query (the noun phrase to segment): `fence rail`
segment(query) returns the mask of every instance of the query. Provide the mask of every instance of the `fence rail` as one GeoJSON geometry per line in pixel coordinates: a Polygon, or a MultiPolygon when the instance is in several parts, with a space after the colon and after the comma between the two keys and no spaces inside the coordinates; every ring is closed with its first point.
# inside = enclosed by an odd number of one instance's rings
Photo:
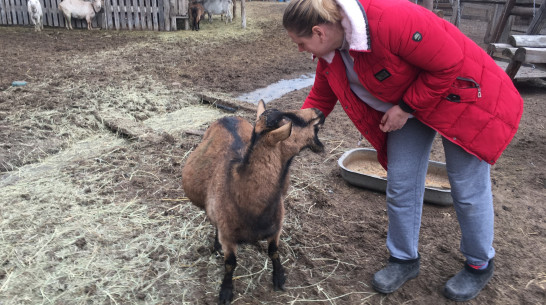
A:
{"type": "MultiPolygon", "coordinates": [[[[187,18],[188,0],[103,0],[103,8],[92,21],[92,27],[97,28],[117,30],[144,30],[165,31],[176,30],[176,18],[187,18]]],[[[27,7],[27,0],[0,0],[0,25],[31,25],[31,21],[29,15],[27,7]]],[[[55,27],[65,27],[65,20],[63,15],[58,6],[62,0],[39,0],[42,6],[43,14],[43,22],[44,26],[55,27]]],[[[75,28],[87,28],[87,22],[83,19],[72,19],[72,26],[75,28]]]]}

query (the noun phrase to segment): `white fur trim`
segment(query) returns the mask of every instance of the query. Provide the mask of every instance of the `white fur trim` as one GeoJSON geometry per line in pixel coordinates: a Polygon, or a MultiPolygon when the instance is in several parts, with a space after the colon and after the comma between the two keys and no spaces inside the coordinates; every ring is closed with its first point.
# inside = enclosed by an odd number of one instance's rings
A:
{"type": "Polygon", "coordinates": [[[367,20],[365,19],[360,6],[357,0],[335,0],[341,8],[343,17],[341,23],[345,31],[345,38],[349,44],[350,50],[363,51],[369,51],[370,49],[368,42],[368,27],[367,20]]]}

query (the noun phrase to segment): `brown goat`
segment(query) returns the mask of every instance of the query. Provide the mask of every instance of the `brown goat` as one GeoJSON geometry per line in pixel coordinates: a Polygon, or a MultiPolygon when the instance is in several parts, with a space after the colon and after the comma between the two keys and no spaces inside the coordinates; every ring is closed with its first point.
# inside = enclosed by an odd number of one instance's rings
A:
{"type": "Polygon", "coordinates": [[[273,284],[275,290],[284,290],[285,275],[278,252],[278,248],[284,214],[283,198],[286,194],[289,184],[289,168],[293,157],[305,148],[309,148],[314,152],[321,152],[324,148],[318,137],[318,132],[324,121],[324,116],[319,110],[309,109],[287,112],[282,112],[275,109],[266,110],[263,101],[259,102],[255,126],[240,117],[225,117],[213,123],[205,133],[202,141],[190,155],[183,169],[182,180],[185,193],[193,204],[206,211],[207,217],[216,228],[215,249],[221,248],[224,254],[225,273],[219,296],[219,304],[230,304],[233,297],[233,273],[236,266],[236,253],[238,244],[255,242],[261,240],[268,240],[268,253],[273,265],[273,284]]]}
{"type": "Polygon", "coordinates": [[[188,14],[190,19],[190,26],[192,30],[198,31],[200,28],[200,20],[204,17],[205,11],[205,10],[201,2],[193,1],[189,6],[188,10],[188,14]]]}

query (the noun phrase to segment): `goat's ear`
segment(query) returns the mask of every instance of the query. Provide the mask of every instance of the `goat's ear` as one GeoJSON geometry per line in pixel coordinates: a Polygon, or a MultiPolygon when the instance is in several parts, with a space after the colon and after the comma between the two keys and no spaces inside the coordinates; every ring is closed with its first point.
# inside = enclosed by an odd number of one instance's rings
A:
{"type": "Polygon", "coordinates": [[[289,122],[284,125],[270,132],[267,136],[270,144],[272,145],[284,140],[290,137],[292,129],[292,122],[289,122]]]}
{"type": "Polygon", "coordinates": [[[324,123],[324,119],[323,117],[319,117],[317,118],[313,120],[312,119],[311,125],[315,126],[314,125],[322,124],[324,123]]]}
{"type": "Polygon", "coordinates": [[[259,119],[260,115],[265,111],[265,104],[262,98],[258,103],[257,115],[257,119],[259,119]]]}

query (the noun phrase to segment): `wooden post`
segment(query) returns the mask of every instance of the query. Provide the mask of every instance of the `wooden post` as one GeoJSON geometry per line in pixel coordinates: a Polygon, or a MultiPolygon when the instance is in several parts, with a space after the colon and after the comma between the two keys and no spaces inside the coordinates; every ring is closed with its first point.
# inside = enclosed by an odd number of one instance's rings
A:
{"type": "Polygon", "coordinates": [[[462,10],[460,0],[453,0],[452,7],[453,5],[453,13],[451,19],[451,23],[452,23],[457,27],[461,26],[460,25],[461,16],[462,10]]]}
{"type": "MultiPolygon", "coordinates": [[[[522,64],[525,57],[525,49],[523,48],[519,48],[512,57],[505,71],[512,80],[514,79],[518,71],[522,64]]],[[[502,54],[505,54],[504,50],[502,54]]]]}
{"type": "Polygon", "coordinates": [[[500,18],[499,19],[498,23],[496,26],[491,38],[491,42],[501,42],[499,41],[504,30],[511,12],[516,2],[516,0],[507,0],[500,18]]]}
{"type": "Polygon", "coordinates": [[[246,13],[245,4],[245,0],[241,0],[241,11],[242,27],[244,29],[246,29],[246,13]]]}
{"type": "Polygon", "coordinates": [[[497,24],[500,19],[500,17],[502,9],[501,5],[496,3],[494,6],[493,12],[489,15],[488,23],[486,32],[484,36],[484,42],[487,43],[492,43],[492,36],[493,26],[497,24]]]}

